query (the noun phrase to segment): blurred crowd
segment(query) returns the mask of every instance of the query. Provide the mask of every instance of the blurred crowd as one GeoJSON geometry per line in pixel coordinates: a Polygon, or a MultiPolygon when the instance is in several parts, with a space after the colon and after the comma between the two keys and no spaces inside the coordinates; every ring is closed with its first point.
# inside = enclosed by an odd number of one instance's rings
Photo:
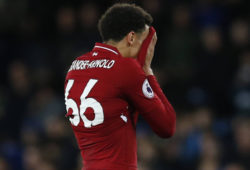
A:
{"type": "MultiPolygon", "coordinates": [[[[138,147],[138,158],[139,170],[250,170],[250,50],[249,46],[250,34],[250,4],[245,0],[193,0],[189,1],[161,0],[149,0],[131,1],[145,8],[154,18],[153,24],[157,31],[158,41],[153,65],[154,71],[165,93],[177,111],[177,131],[173,138],[166,140],[161,139],[155,136],[141,117],[137,125],[138,147]]],[[[112,0],[107,1],[89,0],[52,0],[0,0],[0,54],[1,58],[0,67],[1,72],[0,91],[0,170],[81,170],[81,160],[78,148],[68,121],[65,117],[64,94],[64,79],[67,71],[74,58],[92,49],[95,42],[102,42],[97,30],[98,18],[109,6],[118,1],[112,0]]]]}

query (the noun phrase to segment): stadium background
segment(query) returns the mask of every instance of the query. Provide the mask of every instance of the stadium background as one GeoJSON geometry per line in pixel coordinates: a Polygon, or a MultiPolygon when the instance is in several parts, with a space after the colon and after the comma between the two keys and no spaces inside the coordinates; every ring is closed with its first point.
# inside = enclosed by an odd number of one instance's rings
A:
{"type": "MultiPolygon", "coordinates": [[[[139,170],[250,170],[250,60],[249,37],[250,6],[247,0],[199,0],[193,1],[157,0],[139,0],[135,3],[140,5],[154,16],[154,25],[158,33],[158,42],[153,67],[165,93],[176,109],[177,113],[177,131],[174,137],[168,140],[162,140],[155,136],[143,120],[139,120],[137,129],[139,170]]],[[[79,170],[81,159],[68,121],[64,116],[65,112],[63,87],[65,74],[72,60],[77,56],[91,49],[96,41],[101,41],[96,27],[97,21],[106,8],[117,1],[49,0],[0,0],[0,54],[1,58],[0,67],[1,71],[0,92],[0,170],[79,170]]]]}

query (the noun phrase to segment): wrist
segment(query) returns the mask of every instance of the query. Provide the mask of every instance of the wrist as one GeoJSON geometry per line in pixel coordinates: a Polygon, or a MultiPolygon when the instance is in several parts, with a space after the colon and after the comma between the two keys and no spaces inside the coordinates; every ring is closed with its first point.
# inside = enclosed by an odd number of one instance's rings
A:
{"type": "Polygon", "coordinates": [[[153,72],[152,68],[150,67],[148,67],[144,66],[143,69],[147,77],[149,75],[154,75],[153,72]]]}

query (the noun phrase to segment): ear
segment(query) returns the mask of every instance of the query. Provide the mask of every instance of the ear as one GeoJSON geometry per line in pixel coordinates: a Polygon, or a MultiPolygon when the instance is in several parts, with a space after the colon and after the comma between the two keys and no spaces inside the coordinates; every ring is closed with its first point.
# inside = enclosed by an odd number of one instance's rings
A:
{"type": "Polygon", "coordinates": [[[128,33],[127,36],[127,41],[129,46],[132,46],[135,40],[135,36],[136,36],[134,31],[132,31],[128,33]]]}

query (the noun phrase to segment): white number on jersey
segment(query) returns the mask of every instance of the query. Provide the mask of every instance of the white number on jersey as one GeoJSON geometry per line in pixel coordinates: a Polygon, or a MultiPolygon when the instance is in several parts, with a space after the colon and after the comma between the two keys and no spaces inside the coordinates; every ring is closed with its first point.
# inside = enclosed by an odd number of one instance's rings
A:
{"type": "Polygon", "coordinates": [[[104,116],[103,109],[101,105],[96,99],[92,98],[87,98],[88,95],[92,89],[98,81],[99,80],[94,79],[90,79],[87,84],[82,93],[80,98],[81,102],[80,107],[80,112],[79,110],[76,103],[73,99],[68,99],[69,92],[72,87],[74,83],[74,81],[73,79],[69,79],[65,91],[65,101],[67,113],[70,108],[71,108],[73,112],[72,113],[73,118],[70,117],[69,119],[72,124],[72,125],[77,126],[80,122],[80,116],[84,123],[84,126],[87,128],[101,124],[104,120],[104,116]],[[95,116],[93,120],[89,120],[84,114],[87,108],[92,108],[95,116]]]}

